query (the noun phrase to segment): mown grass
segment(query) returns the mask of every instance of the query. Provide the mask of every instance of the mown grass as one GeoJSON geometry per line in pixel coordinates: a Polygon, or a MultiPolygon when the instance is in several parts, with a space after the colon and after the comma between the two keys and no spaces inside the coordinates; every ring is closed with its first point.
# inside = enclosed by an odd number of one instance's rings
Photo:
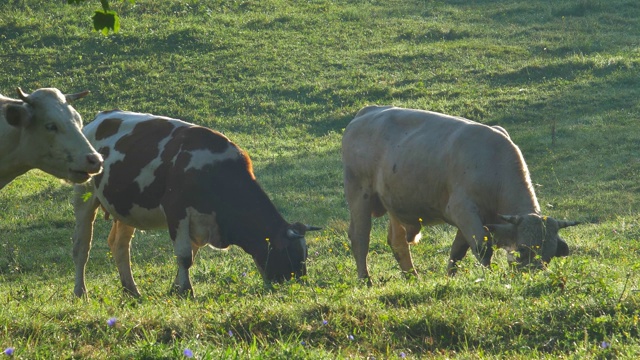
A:
{"type": "Polygon", "coordinates": [[[87,272],[89,300],[74,299],[70,240],[74,223],[70,201],[71,188],[40,172],[32,171],[0,191],[0,348],[15,348],[15,358],[181,358],[189,348],[196,358],[397,358],[404,355],[410,358],[636,358],[638,354],[640,228],[638,176],[640,172],[640,52],[637,39],[640,5],[632,0],[504,1],[282,1],[143,1],[112,3],[122,17],[122,33],[106,37],[90,31],[90,16],[97,3],[73,7],[50,1],[13,1],[0,5],[0,92],[12,96],[17,85],[28,91],[52,85],[68,92],[90,89],[92,94],[75,105],[88,123],[97,111],[115,108],[173,116],[220,130],[251,153],[259,181],[287,219],[325,227],[307,238],[311,247],[307,282],[264,287],[250,258],[239,249],[202,251],[192,271],[197,299],[188,300],[168,295],[176,266],[170,241],[164,231],[137,232],[132,249],[134,275],[144,297],[138,301],[123,295],[105,239],[111,224],[99,219],[87,272]],[[412,249],[420,279],[404,279],[386,244],[385,218],[375,220],[370,258],[375,285],[369,289],[358,281],[346,234],[348,213],[342,193],[340,142],[342,130],[362,105],[375,103],[429,109],[505,127],[526,157],[541,205],[549,216],[579,220],[587,224],[562,231],[573,252],[569,258],[553,261],[547,270],[532,273],[509,270],[503,253],[497,252],[493,269],[478,268],[474,259],[466,258],[459,276],[447,278],[444,271],[454,229],[443,225],[423,230],[423,241],[412,249]],[[115,327],[106,323],[116,317],[115,327]]]}

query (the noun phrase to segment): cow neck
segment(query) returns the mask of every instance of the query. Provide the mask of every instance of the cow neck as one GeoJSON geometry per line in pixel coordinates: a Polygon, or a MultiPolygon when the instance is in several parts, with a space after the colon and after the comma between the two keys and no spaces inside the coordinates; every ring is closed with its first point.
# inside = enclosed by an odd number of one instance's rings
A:
{"type": "Polygon", "coordinates": [[[15,130],[10,125],[2,126],[0,123],[0,189],[17,177],[27,172],[30,168],[25,164],[27,163],[21,155],[20,144],[20,132],[15,130]]]}
{"type": "Polygon", "coordinates": [[[228,223],[226,231],[227,237],[230,243],[238,246],[251,255],[261,254],[267,251],[269,243],[273,248],[282,248],[286,246],[285,242],[286,229],[289,225],[284,219],[264,192],[257,182],[254,180],[248,184],[250,191],[243,192],[237,200],[235,211],[226,216],[228,223]]]}
{"type": "Polygon", "coordinates": [[[511,180],[502,184],[501,194],[498,206],[498,214],[511,215],[520,215],[532,213],[540,214],[540,207],[525,164],[524,171],[512,175],[515,176],[506,176],[511,180]]]}

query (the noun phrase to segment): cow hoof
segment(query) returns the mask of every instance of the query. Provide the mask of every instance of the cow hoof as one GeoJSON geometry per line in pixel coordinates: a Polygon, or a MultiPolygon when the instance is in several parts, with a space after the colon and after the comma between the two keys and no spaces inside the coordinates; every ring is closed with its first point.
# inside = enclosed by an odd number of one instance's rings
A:
{"type": "Polygon", "coordinates": [[[192,288],[183,288],[177,285],[173,285],[170,291],[171,296],[172,295],[176,295],[182,298],[190,298],[192,299],[196,297],[192,288]]]}
{"type": "Polygon", "coordinates": [[[141,296],[141,295],[137,289],[131,289],[123,288],[123,293],[126,295],[136,298],[140,298],[141,296]]]}

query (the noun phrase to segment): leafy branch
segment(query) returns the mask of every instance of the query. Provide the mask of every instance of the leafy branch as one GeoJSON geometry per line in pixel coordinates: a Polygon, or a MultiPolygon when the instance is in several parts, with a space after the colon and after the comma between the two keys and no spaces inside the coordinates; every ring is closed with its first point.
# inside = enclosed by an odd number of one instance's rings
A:
{"type": "MultiPolygon", "coordinates": [[[[113,31],[114,33],[118,33],[120,29],[120,19],[117,13],[110,9],[109,2],[108,0],[100,0],[102,8],[101,10],[96,10],[92,18],[93,22],[94,30],[102,32],[105,36],[109,34],[109,31],[113,31]]],[[[78,4],[83,3],[87,0],[67,0],[67,4],[78,4]]],[[[129,0],[130,3],[135,3],[135,0],[129,0]]]]}

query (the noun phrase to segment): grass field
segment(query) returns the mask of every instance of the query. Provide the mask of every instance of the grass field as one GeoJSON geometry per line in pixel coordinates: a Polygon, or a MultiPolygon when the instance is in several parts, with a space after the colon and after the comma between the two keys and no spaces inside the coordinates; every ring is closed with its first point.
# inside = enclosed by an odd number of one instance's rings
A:
{"type": "Polygon", "coordinates": [[[17,85],[27,91],[53,86],[70,93],[88,89],[93,93],[74,105],[88,123],[98,111],[115,108],[177,117],[221,131],[251,154],[258,179],[286,219],[325,227],[307,237],[310,248],[308,281],[265,287],[250,257],[237,247],[226,251],[202,250],[191,272],[196,294],[194,301],[169,295],[169,287],[177,267],[166,231],[137,232],[132,246],[133,271],[143,296],[139,301],[124,295],[105,240],[111,223],[99,219],[87,272],[88,300],[73,297],[71,187],[41,172],[31,171],[0,191],[0,350],[13,349],[13,358],[30,359],[184,358],[215,359],[465,358],[470,359],[635,358],[640,355],[640,182],[640,3],[635,0],[497,0],[389,0],[294,0],[229,0],[110,1],[121,16],[121,33],[107,37],[91,31],[91,16],[99,1],[73,7],[61,1],[1,1],[0,7],[0,93],[13,97],[17,85]],[[386,218],[375,219],[370,257],[373,288],[359,283],[346,232],[349,215],[343,195],[340,144],[342,131],[360,107],[369,104],[388,104],[439,111],[506,128],[526,158],[542,209],[548,216],[586,222],[561,232],[571,249],[571,257],[553,261],[544,272],[510,271],[503,252],[496,253],[493,269],[482,269],[470,255],[455,278],[446,277],[446,260],[455,229],[444,225],[423,229],[423,241],[412,249],[420,278],[404,279],[386,243],[386,218]]]}

